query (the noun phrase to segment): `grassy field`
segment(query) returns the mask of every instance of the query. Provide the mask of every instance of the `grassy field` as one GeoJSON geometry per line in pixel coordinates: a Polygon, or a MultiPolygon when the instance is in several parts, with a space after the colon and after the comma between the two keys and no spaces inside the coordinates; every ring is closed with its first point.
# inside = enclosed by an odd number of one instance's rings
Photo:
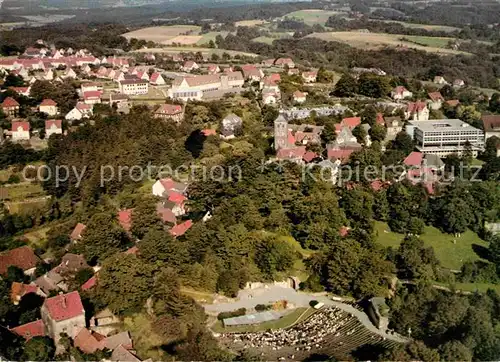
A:
{"type": "Polygon", "coordinates": [[[475,293],[473,292],[485,293],[488,289],[492,289],[496,291],[496,292],[500,294],[500,284],[477,283],[452,283],[451,285],[446,283],[434,282],[433,284],[439,285],[457,290],[475,293]]]}
{"type": "MultiPolygon", "coordinates": [[[[315,33],[308,35],[308,37],[314,37],[322,40],[342,42],[354,47],[365,49],[380,49],[386,47],[395,47],[403,49],[408,48],[416,49],[428,52],[447,54],[470,54],[465,52],[433,46],[424,46],[416,44],[412,42],[399,40],[405,37],[410,38],[410,36],[381,33],[367,33],[356,31],[348,31],[346,32],[337,32],[315,33]]],[[[443,39],[449,40],[453,38],[434,38],[438,40],[433,40],[434,44],[443,44],[443,39]]],[[[429,37],[413,37],[424,42],[430,43],[429,37]]]]}
{"type": "Polygon", "coordinates": [[[305,10],[296,11],[285,15],[284,17],[298,19],[309,25],[319,24],[324,26],[329,17],[339,13],[335,11],[331,11],[316,9],[307,9],[305,10]]]}
{"type": "Polygon", "coordinates": [[[154,53],[173,54],[177,54],[181,52],[200,52],[204,55],[209,55],[213,54],[222,55],[223,53],[227,53],[233,56],[239,55],[242,56],[257,57],[258,55],[253,53],[249,53],[237,51],[199,47],[189,46],[183,46],[181,47],[166,47],[158,48],[142,49],[133,51],[139,53],[154,53]]]}
{"type": "Polygon", "coordinates": [[[214,297],[213,293],[209,293],[195,290],[191,288],[185,287],[181,287],[181,293],[192,298],[196,301],[201,304],[212,304],[214,301],[214,297]]]}
{"type": "Polygon", "coordinates": [[[216,38],[219,34],[220,35],[225,38],[229,32],[208,32],[210,33],[202,34],[201,37],[196,44],[199,45],[201,45],[209,43],[211,39],[214,43],[216,38]]]}
{"type": "Polygon", "coordinates": [[[313,308],[297,308],[295,309],[278,320],[270,321],[254,325],[250,325],[234,326],[225,327],[221,321],[217,321],[212,328],[213,332],[224,333],[233,333],[256,332],[265,331],[273,329],[280,329],[287,328],[306,319],[317,311],[313,308]]]}
{"type": "Polygon", "coordinates": [[[400,21],[386,20],[381,20],[381,21],[389,23],[398,23],[408,28],[418,28],[433,31],[433,30],[438,31],[453,32],[461,29],[456,27],[440,25],[433,25],[421,24],[404,22],[400,21]]]}
{"type": "Polygon", "coordinates": [[[404,37],[420,45],[441,48],[445,48],[448,44],[449,42],[453,40],[453,38],[441,37],[418,36],[417,36],[406,36],[404,37]]]}
{"type": "Polygon", "coordinates": [[[158,43],[162,43],[183,34],[198,35],[202,27],[190,25],[176,25],[174,26],[165,26],[149,27],[136,30],[123,34],[124,37],[128,39],[135,38],[140,40],[153,41],[158,43]]]}
{"type": "Polygon", "coordinates": [[[22,236],[22,239],[28,240],[27,241],[32,248],[40,247],[44,248],[46,243],[47,234],[48,232],[51,228],[49,225],[48,227],[46,227],[35,229],[26,233],[22,236]]]}
{"type": "Polygon", "coordinates": [[[136,353],[142,360],[150,358],[157,362],[165,359],[165,355],[161,348],[163,342],[161,338],[153,332],[151,322],[148,316],[144,314],[136,314],[124,318],[123,329],[125,331],[129,331],[134,342],[134,349],[138,352],[136,353]]]}
{"type": "MultiPolygon", "coordinates": [[[[436,228],[427,226],[423,235],[420,236],[426,246],[432,246],[438,259],[440,260],[442,266],[454,270],[459,270],[465,261],[474,261],[480,259],[479,255],[473,249],[479,247],[485,248],[488,244],[479,238],[476,234],[469,230],[460,236],[460,238],[456,238],[452,235],[442,233],[436,228]],[[452,241],[456,239],[456,244],[452,241]]],[[[375,228],[378,233],[378,237],[377,241],[383,246],[397,248],[404,238],[404,235],[391,232],[386,224],[381,222],[376,222],[375,228]]]]}
{"type": "Polygon", "coordinates": [[[288,33],[276,32],[277,33],[272,33],[268,36],[262,36],[252,39],[253,42],[256,42],[263,43],[271,45],[274,40],[288,38],[292,38],[292,34],[288,33]]]}

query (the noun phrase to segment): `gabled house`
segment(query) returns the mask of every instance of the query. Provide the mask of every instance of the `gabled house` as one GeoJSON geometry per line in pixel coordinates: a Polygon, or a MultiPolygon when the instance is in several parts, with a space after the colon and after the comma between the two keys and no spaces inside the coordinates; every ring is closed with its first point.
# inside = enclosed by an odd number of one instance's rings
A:
{"type": "Polygon", "coordinates": [[[260,81],[263,77],[264,79],[264,75],[263,71],[252,64],[249,64],[241,66],[245,79],[247,79],[251,81],[260,81]]]}
{"type": "Polygon", "coordinates": [[[12,117],[16,116],[18,114],[20,105],[15,99],[11,97],[6,97],[0,106],[0,108],[2,108],[3,113],[7,116],[12,117]]]}
{"type": "Polygon", "coordinates": [[[72,78],[76,79],[77,78],[77,74],[76,73],[72,68],[68,68],[65,72],[61,77],[65,79],[68,78],[72,78]]]}
{"type": "Polygon", "coordinates": [[[169,104],[162,104],[154,113],[154,117],[157,118],[165,120],[170,119],[174,121],[178,124],[182,122],[184,115],[183,107],[181,105],[169,104]]]}
{"type": "Polygon", "coordinates": [[[436,110],[440,109],[442,107],[444,100],[444,99],[440,92],[429,92],[428,95],[431,101],[429,102],[430,106],[431,109],[436,110]]]}
{"type": "Polygon", "coordinates": [[[71,338],[75,338],[82,328],[86,328],[85,311],[78,291],[74,291],[66,294],[61,294],[51,298],[46,299],[40,310],[42,319],[46,327],[47,333],[54,341],[57,344],[60,338],[60,333],[65,333],[71,338]]]}
{"type": "Polygon", "coordinates": [[[445,85],[449,83],[445,80],[445,78],[441,76],[435,76],[433,80],[433,83],[441,85],[445,85]]]}
{"type": "Polygon", "coordinates": [[[74,243],[75,243],[82,238],[82,235],[85,229],[86,229],[86,225],[82,223],[78,223],[73,230],[70,235],[70,240],[74,243]]]}
{"type": "Polygon", "coordinates": [[[181,68],[182,71],[186,72],[190,72],[194,70],[196,70],[200,68],[198,64],[196,62],[192,61],[186,61],[182,67],[181,68]]]}
{"type": "Polygon", "coordinates": [[[294,103],[298,103],[301,104],[305,102],[306,102],[307,93],[306,92],[302,92],[297,90],[297,91],[294,92],[292,96],[294,103]]]}
{"type": "Polygon", "coordinates": [[[277,58],[274,64],[275,65],[279,67],[284,68],[287,66],[289,68],[295,68],[295,64],[291,58],[277,58]]]}
{"type": "Polygon", "coordinates": [[[160,86],[167,84],[162,76],[159,72],[155,72],[151,74],[150,80],[149,80],[151,85],[160,86]]]}
{"type": "Polygon", "coordinates": [[[24,246],[0,253],[0,275],[6,275],[9,266],[14,266],[19,268],[23,270],[26,275],[33,275],[37,264],[40,260],[35,254],[31,248],[27,246],[24,246]]]}
{"type": "Polygon", "coordinates": [[[188,220],[180,224],[176,225],[171,228],[170,232],[172,236],[176,237],[184,235],[184,233],[192,227],[193,223],[191,220],[188,220]]]}
{"type": "Polygon", "coordinates": [[[13,122],[12,123],[12,141],[14,142],[25,141],[29,141],[30,139],[30,123],[27,121],[15,121],[13,122]]]}
{"type": "Polygon", "coordinates": [[[94,82],[91,82],[87,83],[82,83],[80,87],[81,87],[81,92],[84,93],[89,92],[102,91],[103,89],[103,87],[101,83],[94,82]]]}
{"type": "Polygon", "coordinates": [[[406,112],[405,113],[406,120],[411,119],[414,121],[424,121],[429,119],[429,113],[430,113],[426,103],[422,101],[418,101],[416,102],[412,102],[408,103],[406,112]]]}
{"type": "Polygon", "coordinates": [[[93,109],[92,105],[87,104],[80,102],[78,102],[75,107],[71,111],[66,114],[65,119],[70,121],[75,120],[80,120],[83,118],[89,118],[93,113],[93,109]]]}
{"type": "Polygon", "coordinates": [[[163,197],[165,192],[170,191],[174,191],[180,194],[185,194],[187,190],[188,186],[186,184],[172,180],[171,178],[165,178],[156,181],[152,188],[152,194],[159,197],[163,197]]]}
{"type": "Polygon", "coordinates": [[[102,93],[101,91],[87,91],[83,93],[84,103],[90,105],[97,104],[101,103],[101,99],[102,93]]]}
{"type": "Polygon", "coordinates": [[[28,97],[30,96],[30,92],[31,88],[30,86],[26,87],[9,87],[9,89],[14,91],[17,93],[26,97],[28,97]]]}
{"type": "Polygon", "coordinates": [[[47,139],[53,134],[61,134],[63,133],[62,128],[62,121],[60,120],[46,120],[45,123],[45,138],[47,139]]]}
{"type": "Polygon", "coordinates": [[[409,167],[418,167],[422,165],[424,155],[423,153],[414,151],[415,152],[412,152],[404,159],[403,164],[409,167]]]}
{"type": "Polygon", "coordinates": [[[460,88],[465,86],[465,82],[461,79],[455,79],[453,83],[453,87],[456,88],[460,88]]]}
{"type": "Polygon", "coordinates": [[[58,111],[57,103],[51,99],[44,99],[40,105],[39,106],[39,110],[40,112],[48,114],[49,116],[53,116],[57,115],[58,111]]]}
{"type": "Polygon", "coordinates": [[[409,98],[413,96],[413,93],[409,91],[403,86],[396,86],[391,92],[391,97],[395,100],[402,100],[406,98],[409,98]]]}
{"type": "Polygon", "coordinates": [[[216,74],[221,72],[221,70],[219,66],[215,64],[209,64],[207,67],[208,74],[216,74]]]}
{"type": "Polygon", "coordinates": [[[402,121],[400,117],[396,116],[392,117],[385,117],[385,124],[387,131],[387,137],[386,135],[387,140],[391,140],[395,138],[397,134],[401,132],[403,129],[404,122],[402,121]]]}
{"type": "Polygon", "coordinates": [[[24,324],[10,329],[10,331],[23,338],[27,341],[34,337],[42,337],[46,335],[45,330],[45,326],[42,320],[40,319],[35,321],[24,324]]]}
{"type": "Polygon", "coordinates": [[[275,92],[264,92],[263,90],[262,96],[262,100],[264,105],[273,105],[278,103],[280,98],[279,97],[275,92]]]}
{"type": "Polygon", "coordinates": [[[491,137],[495,136],[499,138],[500,138],[500,115],[483,115],[481,119],[482,119],[483,127],[485,134],[485,140],[486,140],[491,137]]]}

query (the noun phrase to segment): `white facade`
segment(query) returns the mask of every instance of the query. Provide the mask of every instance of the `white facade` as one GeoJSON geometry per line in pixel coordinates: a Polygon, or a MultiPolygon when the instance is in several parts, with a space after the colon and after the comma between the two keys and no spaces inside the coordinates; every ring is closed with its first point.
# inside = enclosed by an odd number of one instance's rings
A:
{"type": "Polygon", "coordinates": [[[49,105],[41,105],[40,104],[39,109],[40,112],[48,114],[49,116],[53,116],[57,115],[58,111],[57,106],[49,105]]]}
{"type": "Polygon", "coordinates": [[[152,189],[152,194],[155,196],[162,197],[164,193],[166,190],[165,188],[160,181],[161,180],[158,180],[153,184],[152,189]]]}
{"type": "Polygon", "coordinates": [[[51,135],[56,134],[62,134],[62,128],[60,127],[58,127],[54,124],[53,124],[48,128],[46,128],[45,133],[45,138],[48,139],[51,135]]]}
{"type": "Polygon", "coordinates": [[[22,141],[28,141],[30,138],[30,133],[29,129],[27,130],[26,130],[21,126],[20,126],[16,128],[18,129],[12,131],[12,140],[13,142],[22,141]]]}
{"type": "Polygon", "coordinates": [[[136,80],[131,81],[123,80],[119,83],[119,92],[128,95],[138,95],[147,94],[149,90],[149,84],[147,81],[141,80],[140,81],[136,80]]]}

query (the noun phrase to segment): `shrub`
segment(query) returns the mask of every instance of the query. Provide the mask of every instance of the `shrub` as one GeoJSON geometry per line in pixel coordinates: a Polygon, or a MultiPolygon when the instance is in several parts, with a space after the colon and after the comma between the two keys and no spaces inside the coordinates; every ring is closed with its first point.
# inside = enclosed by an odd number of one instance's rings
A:
{"type": "Polygon", "coordinates": [[[257,312],[261,312],[271,309],[272,307],[271,305],[259,304],[258,303],[255,307],[255,309],[257,312]]]}
{"type": "Polygon", "coordinates": [[[241,308],[234,311],[226,312],[222,312],[218,314],[217,319],[220,320],[221,320],[229,318],[241,316],[246,314],[246,308],[241,308]]]}

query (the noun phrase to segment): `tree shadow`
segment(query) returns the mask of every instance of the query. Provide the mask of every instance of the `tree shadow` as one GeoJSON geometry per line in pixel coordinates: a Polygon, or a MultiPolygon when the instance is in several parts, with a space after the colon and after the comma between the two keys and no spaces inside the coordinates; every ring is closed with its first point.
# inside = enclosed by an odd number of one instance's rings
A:
{"type": "Polygon", "coordinates": [[[336,360],[332,357],[325,354],[322,354],[314,353],[303,360],[303,362],[307,362],[326,361],[334,361],[336,360]]]}
{"type": "Polygon", "coordinates": [[[377,345],[368,344],[366,345],[361,346],[352,352],[351,355],[358,361],[370,361],[379,360],[380,355],[384,353],[386,349],[383,346],[377,345]]]}
{"type": "Polygon", "coordinates": [[[485,247],[481,245],[476,244],[472,244],[472,248],[475,253],[481,258],[486,260],[491,261],[491,254],[488,248],[485,247]]]}

